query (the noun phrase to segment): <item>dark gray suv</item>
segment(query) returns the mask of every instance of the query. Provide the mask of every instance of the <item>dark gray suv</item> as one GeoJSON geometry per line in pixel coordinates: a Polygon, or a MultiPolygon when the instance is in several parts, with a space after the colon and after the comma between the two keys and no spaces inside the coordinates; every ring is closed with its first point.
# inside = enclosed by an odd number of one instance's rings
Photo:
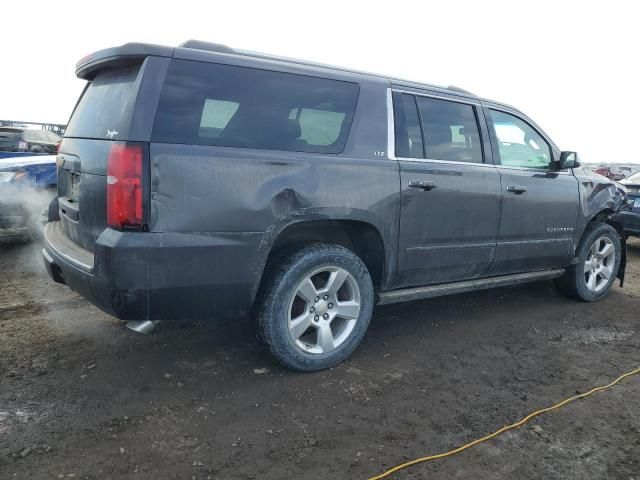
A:
{"type": "Polygon", "coordinates": [[[456,88],[443,88],[299,61],[234,50],[224,46],[191,41],[177,48],[133,43],[95,53],[78,62],[76,76],[89,81],[70,119],[58,157],[58,197],[50,206],[43,255],[50,274],[117,318],[134,320],[210,318],[217,321],[252,312],[260,337],[274,357],[291,368],[307,371],[329,367],[350,355],[364,337],[374,305],[554,278],[562,292],[588,302],[604,297],[617,277],[623,278],[625,254],[624,236],[616,216],[625,196],[612,182],[579,168],[576,154],[561,151],[533,121],[513,107],[480,98],[456,88]]]}

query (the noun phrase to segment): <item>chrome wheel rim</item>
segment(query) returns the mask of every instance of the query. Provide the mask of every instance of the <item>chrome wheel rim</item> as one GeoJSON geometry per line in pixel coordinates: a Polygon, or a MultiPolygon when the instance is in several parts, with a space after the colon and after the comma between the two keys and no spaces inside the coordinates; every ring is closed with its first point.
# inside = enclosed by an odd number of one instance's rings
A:
{"type": "Polygon", "coordinates": [[[588,289],[594,292],[599,292],[606,288],[609,283],[612,276],[615,264],[615,246],[612,240],[606,236],[602,236],[594,242],[588,252],[584,265],[584,273],[586,285],[588,289]]]}
{"type": "Polygon", "coordinates": [[[312,272],[301,281],[294,292],[289,302],[288,315],[288,328],[290,336],[297,346],[306,353],[315,354],[326,354],[340,347],[349,337],[355,328],[360,312],[360,292],[355,278],[347,271],[339,267],[322,267],[312,272]]]}

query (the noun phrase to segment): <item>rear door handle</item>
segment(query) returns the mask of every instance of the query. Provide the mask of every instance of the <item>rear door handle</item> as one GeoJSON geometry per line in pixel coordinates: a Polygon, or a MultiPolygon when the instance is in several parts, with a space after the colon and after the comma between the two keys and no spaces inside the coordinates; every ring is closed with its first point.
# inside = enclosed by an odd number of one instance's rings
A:
{"type": "Polygon", "coordinates": [[[429,181],[410,180],[408,184],[410,188],[413,188],[420,189],[424,191],[429,191],[435,189],[437,186],[435,182],[429,181]]]}
{"type": "Polygon", "coordinates": [[[506,190],[513,193],[517,194],[521,194],[526,192],[527,191],[527,187],[526,186],[518,185],[511,185],[506,187],[506,190]]]}

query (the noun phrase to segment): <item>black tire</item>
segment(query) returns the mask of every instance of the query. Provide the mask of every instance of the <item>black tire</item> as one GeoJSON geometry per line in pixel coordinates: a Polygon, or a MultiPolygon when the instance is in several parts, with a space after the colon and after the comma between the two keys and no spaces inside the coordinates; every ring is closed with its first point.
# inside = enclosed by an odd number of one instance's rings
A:
{"type": "MultiPolygon", "coordinates": [[[[288,250],[286,254],[277,255],[268,266],[258,295],[254,312],[258,334],[271,354],[282,364],[294,370],[307,372],[326,369],[346,359],[360,344],[368,327],[374,306],[374,292],[370,274],[361,259],[350,250],[339,245],[319,244],[311,244],[292,250],[288,250]],[[324,268],[335,268],[345,270],[350,276],[350,280],[356,283],[359,296],[359,312],[352,329],[335,349],[327,352],[310,353],[297,344],[289,330],[289,326],[291,309],[301,282],[314,272],[324,268]]],[[[306,304],[302,311],[307,311],[306,304]]]]}
{"type": "Polygon", "coordinates": [[[556,280],[556,286],[561,293],[567,296],[586,302],[592,302],[597,301],[605,297],[610,290],[612,285],[616,278],[620,265],[622,249],[619,233],[612,226],[606,223],[599,223],[589,227],[585,232],[581,240],[576,252],[577,263],[568,268],[565,274],[560,278],[556,280]],[[601,236],[610,239],[615,249],[615,262],[612,269],[612,273],[607,282],[601,290],[596,292],[588,288],[585,271],[585,264],[592,246],[601,236]]]}

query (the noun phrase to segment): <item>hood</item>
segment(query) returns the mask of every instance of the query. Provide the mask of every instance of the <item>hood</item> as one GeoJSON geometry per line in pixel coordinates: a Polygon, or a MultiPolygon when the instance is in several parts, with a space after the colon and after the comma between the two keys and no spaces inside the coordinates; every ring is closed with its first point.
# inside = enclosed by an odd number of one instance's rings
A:
{"type": "Polygon", "coordinates": [[[627,187],[632,186],[636,187],[640,186],[640,176],[633,175],[632,177],[636,177],[634,178],[627,178],[620,181],[620,183],[627,187]]]}

